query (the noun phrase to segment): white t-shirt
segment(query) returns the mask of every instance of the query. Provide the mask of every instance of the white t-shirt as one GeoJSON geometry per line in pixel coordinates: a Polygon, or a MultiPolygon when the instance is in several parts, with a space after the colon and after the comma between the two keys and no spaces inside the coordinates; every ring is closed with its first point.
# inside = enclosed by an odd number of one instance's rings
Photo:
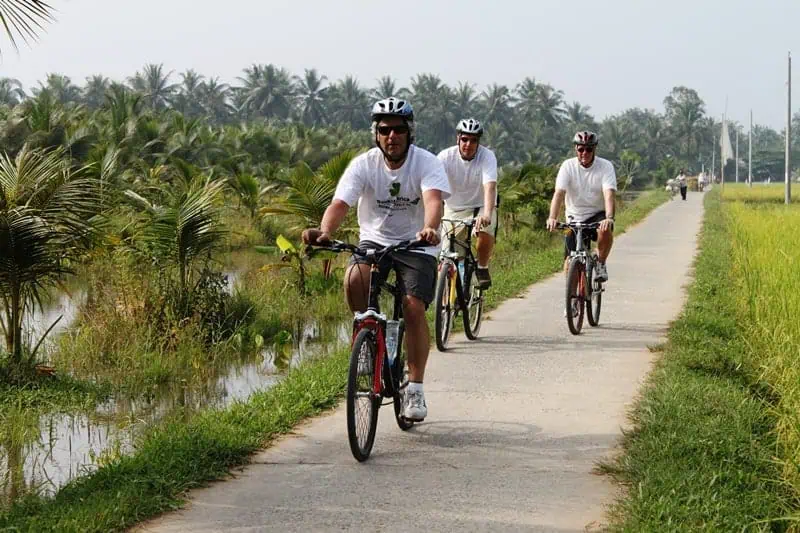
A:
{"type": "Polygon", "coordinates": [[[584,168],[576,157],[564,161],[561,165],[556,180],[556,190],[566,190],[566,213],[568,217],[572,216],[578,221],[584,221],[597,213],[605,210],[605,205],[603,191],[609,189],[617,190],[617,182],[614,168],[612,163],[605,159],[597,157],[589,168],[584,168]]]}
{"type": "Polygon", "coordinates": [[[447,202],[448,207],[456,211],[484,206],[484,196],[483,185],[497,181],[497,161],[494,153],[489,149],[480,145],[473,160],[467,161],[461,157],[458,146],[454,146],[441,151],[437,156],[444,165],[452,193],[447,202]]]}
{"type": "MultiPolygon", "coordinates": [[[[368,240],[386,246],[406,240],[416,240],[416,234],[424,227],[424,205],[422,194],[428,190],[441,190],[443,199],[450,196],[450,187],[442,164],[433,154],[412,144],[407,157],[401,168],[393,171],[387,167],[382,152],[376,147],[353,159],[342,176],[335,191],[334,198],[343,201],[352,207],[357,201],[360,241],[368,240]]],[[[422,249],[427,253],[434,255],[438,254],[438,246],[422,249]]]]}

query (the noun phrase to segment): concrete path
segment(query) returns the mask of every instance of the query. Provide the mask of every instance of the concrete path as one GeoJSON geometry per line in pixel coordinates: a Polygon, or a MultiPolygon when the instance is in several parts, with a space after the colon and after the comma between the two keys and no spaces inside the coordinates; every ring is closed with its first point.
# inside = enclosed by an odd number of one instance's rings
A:
{"type": "Polygon", "coordinates": [[[426,421],[405,434],[396,427],[391,407],[381,409],[375,446],[368,462],[359,465],[348,450],[344,407],[311,421],[254,458],[254,463],[230,479],[192,493],[188,508],[144,524],[138,531],[158,532],[367,531],[581,531],[602,528],[605,506],[613,501],[615,488],[607,478],[591,474],[596,461],[611,455],[626,421],[625,414],[653,360],[646,346],[658,343],[682,306],[702,216],[702,194],[690,193],[687,201],[676,199],[655,210],[646,220],[617,239],[609,264],[610,279],[603,304],[600,329],[585,325],[581,337],[571,336],[563,317],[564,279],[559,274],[529,288],[522,298],[511,299],[491,313],[475,343],[455,333],[448,353],[432,352],[425,386],[429,415],[426,421]]]}

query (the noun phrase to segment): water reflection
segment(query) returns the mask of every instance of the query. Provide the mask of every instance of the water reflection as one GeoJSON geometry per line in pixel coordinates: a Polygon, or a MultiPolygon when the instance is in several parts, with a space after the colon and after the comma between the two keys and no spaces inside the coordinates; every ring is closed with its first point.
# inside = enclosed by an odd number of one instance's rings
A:
{"type": "Polygon", "coordinates": [[[328,326],[308,324],[298,330],[292,343],[266,347],[256,359],[241,363],[234,363],[223,372],[199,384],[168,386],[146,396],[116,398],[100,406],[93,413],[45,415],[19,424],[32,426],[23,438],[0,439],[0,494],[7,503],[29,491],[50,495],[71,479],[92,471],[104,462],[131,451],[135,439],[146,427],[169,416],[191,417],[193,413],[205,408],[225,407],[237,400],[244,400],[257,391],[267,389],[279,382],[286,370],[309,358],[320,357],[349,343],[350,322],[344,324],[328,326]]]}

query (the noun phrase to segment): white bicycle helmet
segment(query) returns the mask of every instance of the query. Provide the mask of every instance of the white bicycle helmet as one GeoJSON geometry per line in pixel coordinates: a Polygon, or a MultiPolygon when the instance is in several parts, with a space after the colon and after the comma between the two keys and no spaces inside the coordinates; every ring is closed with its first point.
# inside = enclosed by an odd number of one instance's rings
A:
{"type": "Polygon", "coordinates": [[[379,121],[381,117],[392,116],[396,116],[401,117],[410,122],[414,121],[414,116],[413,109],[410,103],[403,99],[393,97],[389,97],[378,101],[372,106],[372,118],[373,122],[379,121]]]}
{"type": "Polygon", "coordinates": [[[590,131],[580,131],[575,134],[573,140],[573,144],[578,145],[585,145],[594,146],[598,144],[598,138],[596,134],[590,131]]]}
{"type": "Polygon", "coordinates": [[[473,118],[460,120],[456,128],[456,133],[463,133],[481,136],[484,130],[483,127],[479,121],[473,118]]]}

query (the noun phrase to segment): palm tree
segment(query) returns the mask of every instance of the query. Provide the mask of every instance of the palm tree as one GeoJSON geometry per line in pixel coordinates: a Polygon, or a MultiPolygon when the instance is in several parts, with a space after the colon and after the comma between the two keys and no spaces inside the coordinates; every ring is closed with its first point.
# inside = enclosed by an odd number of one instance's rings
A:
{"type": "Polygon", "coordinates": [[[55,20],[52,14],[53,8],[43,0],[13,0],[0,2],[0,24],[5,30],[14,49],[18,51],[16,36],[21,37],[27,44],[29,39],[37,40],[37,31],[42,28],[42,23],[50,22],[55,20]]]}
{"type": "Polygon", "coordinates": [[[81,90],[77,85],[73,84],[70,78],[64,75],[53,73],[47,75],[46,81],[43,85],[40,81],[40,88],[32,90],[36,96],[45,91],[49,92],[57,102],[63,105],[80,102],[81,90]]]}
{"type": "Polygon", "coordinates": [[[110,81],[107,77],[100,75],[95,75],[86,78],[86,82],[82,91],[83,101],[90,109],[97,109],[101,107],[105,101],[106,93],[110,86],[110,81]]]}
{"type": "Polygon", "coordinates": [[[695,137],[695,131],[699,123],[705,114],[705,104],[695,90],[682,86],[673,88],[670,94],[664,99],[664,103],[667,119],[677,135],[685,141],[685,161],[692,162],[692,142],[695,137]]]}
{"type": "Polygon", "coordinates": [[[499,85],[495,83],[487,87],[487,89],[481,93],[485,110],[485,120],[487,123],[496,122],[508,127],[511,113],[511,106],[514,102],[514,98],[506,85],[499,85]]]}
{"type": "Polygon", "coordinates": [[[325,120],[326,115],[325,102],[327,87],[322,87],[328,77],[319,75],[316,69],[306,69],[303,78],[295,76],[294,78],[297,89],[297,95],[300,105],[300,117],[303,123],[307,125],[311,125],[322,124],[325,120]]]}
{"type": "Polygon", "coordinates": [[[527,76],[523,81],[518,84],[515,91],[518,104],[515,108],[515,111],[519,112],[522,116],[529,120],[537,118],[539,107],[539,86],[535,79],[527,76]]]}
{"type": "Polygon", "coordinates": [[[354,77],[349,75],[333,85],[330,89],[330,116],[336,121],[349,124],[351,128],[356,129],[366,128],[369,124],[370,108],[367,92],[360,87],[358,80],[354,77]]]}
{"type": "Polygon", "coordinates": [[[204,77],[192,69],[188,70],[180,74],[182,80],[177,89],[177,94],[173,97],[171,102],[174,109],[189,117],[198,117],[204,113],[200,100],[200,95],[203,79],[204,77]]]}
{"type": "Polygon", "coordinates": [[[61,151],[42,152],[24,147],[13,160],[7,154],[0,155],[0,299],[3,305],[0,315],[0,322],[12,363],[18,364],[22,361],[23,347],[22,325],[25,314],[40,302],[44,290],[72,272],[70,266],[89,245],[92,232],[91,219],[100,206],[96,180],[85,177],[85,167],[73,171],[61,151]]]}
{"type": "Polygon", "coordinates": [[[474,84],[465,82],[460,82],[452,94],[453,102],[453,113],[457,120],[463,118],[476,116],[478,114],[477,105],[478,104],[477,95],[474,84]]]}
{"type": "Polygon", "coordinates": [[[571,129],[576,131],[584,129],[596,129],[596,124],[593,117],[590,112],[591,107],[583,105],[577,101],[575,101],[566,107],[565,112],[566,121],[569,125],[571,129]]]}
{"type": "MultiPolygon", "coordinates": [[[[302,229],[310,227],[318,227],[322,220],[323,215],[333,198],[338,182],[355,155],[355,151],[345,151],[325,163],[315,173],[304,161],[297,165],[292,173],[280,181],[278,185],[270,188],[264,192],[281,187],[286,193],[282,196],[277,196],[272,204],[259,210],[262,215],[280,215],[293,217],[297,223],[295,229],[302,229]]],[[[323,270],[325,277],[330,276],[331,260],[324,260],[323,270]]]]}
{"type": "Polygon", "coordinates": [[[26,97],[21,82],[14,78],[2,77],[4,78],[0,78],[0,103],[12,107],[17,105],[26,97]]]}
{"type": "Polygon", "coordinates": [[[284,119],[289,117],[293,109],[292,102],[294,95],[294,89],[291,76],[285,69],[276,67],[271,64],[266,65],[255,65],[245,70],[245,77],[237,78],[245,84],[239,89],[243,96],[242,109],[252,115],[259,115],[265,117],[276,117],[284,119]]]}
{"type": "Polygon", "coordinates": [[[550,127],[555,127],[561,124],[565,115],[563,95],[563,91],[554,89],[550,84],[539,84],[537,93],[539,117],[550,127]]]}
{"type": "Polygon", "coordinates": [[[226,123],[235,110],[229,101],[230,93],[230,88],[227,84],[219,82],[219,77],[214,77],[202,83],[199,89],[199,98],[206,115],[213,119],[217,123],[226,123]]]}
{"type": "Polygon", "coordinates": [[[370,91],[370,99],[375,101],[394,96],[395,97],[406,97],[409,90],[403,87],[399,88],[397,86],[396,80],[387,74],[377,80],[377,86],[370,91]]]}
{"type": "Polygon", "coordinates": [[[346,151],[331,159],[324,164],[315,172],[304,162],[299,163],[289,175],[281,179],[272,189],[281,189],[286,194],[275,198],[272,204],[261,209],[261,215],[281,215],[293,217],[297,223],[294,229],[304,229],[310,227],[316,227],[321,223],[323,214],[332,200],[338,182],[350,162],[355,156],[354,151],[346,151]]]}
{"type": "Polygon", "coordinates": [[[171,262],[178,271],[180,295],[185,295],[192,280],[193,267],[198,259],[206,257],[221,244],[225,235],[219,216],[219,203],[224,185],[224,181],[209,181],[201,184],[193,183],[186,191],[170,194],[166,205],[159,205],[148,200],[131,190],[124,193],[138,206],[144,210],[146,221],[142,236],[144,240],[156,253],[159,258],[171,262]]]}
{"type": "Polygon", "coordinates": [[[163,64],[146,64],[141,73],[137,71],[128,81],[133,89],[143,95],[150,108],[157,110],[164,109],[175,91],[176,85],[169,83],[169,79],[173,71],[164,74],[163,69],[163,64]]]}

